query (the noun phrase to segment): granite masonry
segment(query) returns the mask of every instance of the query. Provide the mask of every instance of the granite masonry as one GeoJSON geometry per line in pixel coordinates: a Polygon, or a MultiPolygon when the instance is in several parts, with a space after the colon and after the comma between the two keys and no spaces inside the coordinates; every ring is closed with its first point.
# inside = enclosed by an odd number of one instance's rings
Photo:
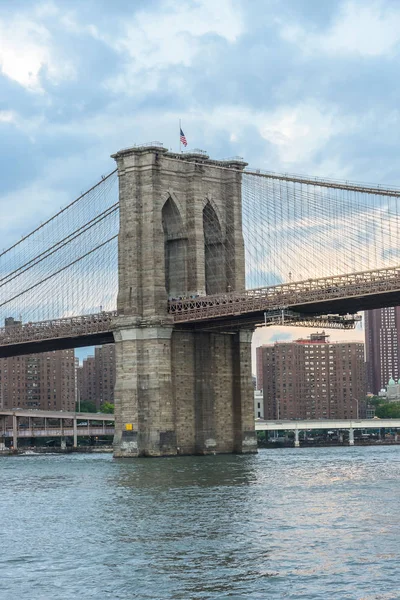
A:
{"type": "Polygon", "coordinates": [[[241,179],[245,163],[240,160],[214,161],[203,153],[175,154],[155,145],[123,150],[114,155],[118,167],[120,204],[118,317],[115,324],[116,377],[115,396],[115,427],[114,452],[116,457],[161,456],[182,454],[245,453],[256,451],[251,366],[251,330],[239,329],[227,333],[204,331],[198,326],[175,327],[168,309],[168,299],[243,290],[245,283],[244,249],[241,212],[241,179]]]}

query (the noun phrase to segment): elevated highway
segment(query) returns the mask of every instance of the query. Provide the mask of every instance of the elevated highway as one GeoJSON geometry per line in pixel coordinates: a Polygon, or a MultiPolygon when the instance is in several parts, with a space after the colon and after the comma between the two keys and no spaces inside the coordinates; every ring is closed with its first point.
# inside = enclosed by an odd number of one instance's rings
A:
{"type": "Polygon", "coordinates": [[[340,419],[312,420],[266,420],[256,419],[255,426],[256,431],[293,431],[295,434],[295,446],[299,447],[299,432],[307,430],[345,430],[349,431],[349,444],[354,446],[354,429],[379,429],[383,428],[400,429],[400,419],[350,419],[352,420],[340,419]]]}
{"type": "Polygon", "coordinates": [[[85,413],[61,411],[27,410],[13,409],[9,410],[0,410],[0,450],[5,448],[5,440],[12,438],[13,450],[18,448],[18,438],[57,437],[66,438],[73,437],[73,446],[77,448],[77,438],[83,436],[114,435],[114,426],[109,424],[115,422],[115,416],[102,413],[85,413]],[[101,426],[93,424],[101,421],[101,426]],[[8,425],[11,420],[12,426],[8,425]]]}

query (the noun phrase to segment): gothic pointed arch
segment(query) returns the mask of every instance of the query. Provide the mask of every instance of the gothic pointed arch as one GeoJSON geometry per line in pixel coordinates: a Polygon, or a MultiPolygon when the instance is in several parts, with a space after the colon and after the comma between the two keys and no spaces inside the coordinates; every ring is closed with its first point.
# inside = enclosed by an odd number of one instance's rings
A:
{"type": "Polygon", "coordinates": [[[205,197],[203,201],[203,210],[208,203],[209,203],[214,210],[221,227],[223,237],[226,237],[224,236],[225,226],[225,220],[224,216],[219,207],[217,203],[210,192],[208,192],[205,197]]]}
{"type": "Polygon", "coordinates": [[[204,253],[205,265],[205,282],[207,294],[216,294],[226,291],[226,262],[224,241],[220,222],[217,214],[210,201],[207,201],[203,210],[204,253]]]}
{"type": "Polygon", "coordinates": [[[170,195],[169,195],[164,204],[162,210],[162,224],[164,236],[164,257],[165,279],[165,286],[167,293],[170,298],[180,297],[186,295],[187,285],[187,237],[181,214],[176,204],[170,195]]]}

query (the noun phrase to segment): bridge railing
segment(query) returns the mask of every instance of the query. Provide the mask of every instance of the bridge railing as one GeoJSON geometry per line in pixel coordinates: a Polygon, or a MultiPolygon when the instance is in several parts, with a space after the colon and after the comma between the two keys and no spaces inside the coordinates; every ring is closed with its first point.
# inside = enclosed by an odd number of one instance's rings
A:
{"type": "Polygon", "coordinates": [[[33,323],[22,324],[2,327],[0,329],[0,345],[11,345],[42,340],[70,337],[75,337],[111,331],[113,318],[117,315],[116,311],[112,311],[88,315],[79,316],[33,323]]]}
{"type": "Polygon", "coordinates": [[[239,292],[231,292],[217,295],[183,298],[169,301],[169,311],[174,317],[175,322],[180,322],[204,319],[227,315],[235,315],[266,310],[272,310],[321,301],[327,301],[398,290],[400,286],[400,267],[395,267],[328,277],[287,283],[239,292]]]}
{"type": "MultiPolygon", "coordinates": [[[[176,323],[206,320],[227,316],[235,316],[266,311],[279,310],[302,305],[345,299],[400,290],[400,266],[395,267],[285,283],[273,286],[214,295],[174,299],[169,301],[169,311],[176,323]]],[[[0,328],[0,346],[14,345],[53,339],[71,338],[109,332],[113,331],[113,320],[117,315],[117,311],[112,311],[34,323],[30,323],[8,326],[0,328]]]]}
{"type": "MultiPolygon", "coordinates": [[[[41,437],[73,437],[74,433],[74,429],[71,427],[66,427],[62,428],[30,428],[18,429],[17,436],[22,438],[41,437]]],[[[83,427],[77,426],[77,437],[86,436],[113,435],[115,430],[113,426],[97,427],[83,427]]],[[[8,438],[13,437],[13,431],[11,428],[6,430],[2,433],[2,436],[8,438]]]]}

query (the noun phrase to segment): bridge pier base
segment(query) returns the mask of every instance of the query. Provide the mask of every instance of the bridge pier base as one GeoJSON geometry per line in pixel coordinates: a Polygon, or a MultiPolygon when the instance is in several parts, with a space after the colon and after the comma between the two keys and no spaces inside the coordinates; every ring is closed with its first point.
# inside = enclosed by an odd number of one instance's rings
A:
{"type": "Polygon", "coordinates": [[[13,451],[17,451],[18,447],[18,417],[14,414],[13,413],[12,422],[13,428],[13,432],[12,443],[13,451]]]}
{"type": "Polygon", "coordinates": [[[297,429],[296,428],[294,432],[295,436],[294,447],[298,448],[299,446],[300,448],[299,434],[299,430],[297,429]]]}
{"type": "Polygon", "coordinates": [[[179,454],[253,453],[258,450],[254,427],[254,394],[251,370],[251,343],[252,331],[242,331],[231,334],[212,333],[189,330],[173,330],[172,326],[116,328],[115,337],[117,377],[115,391],[115,420],[114,457],[167,456],[179,454]]]}
{"type": "Polygon", "coordinates": [[[78,446],[77,433],[77,420],[76,416],[73,420],[73,448],[75,448],[75,450],[78,446]]]}
{"type": "Polygon", "coordinates": [[[176,433],[174,423],[175,408],[172,393],[171,368],[171,344],[172,326],[158,326],[144,326],[118,327],[115,333],[116,367],[114,456],[119,457],[158,456],[173,455],[177,453],[176,433]]]}
{"type": "Polygon", "coordinates": [[[350,426],[349,433],[349,444],[350,446],[354,446],[354,429],[351,427],[350,426]]]}
{"type": "Polygon", "coordinates": [[[251,370],[251,343],[252,331],[242,331],[231,334],[212,333],[186,330],[175,330],[172,338],[173,376],[173,388],[176,400],[177,414],[177,440],[180,453],[185,454],[248,453],[257,452],[257,442],[254,427],[254,393],[251,370]]]}

